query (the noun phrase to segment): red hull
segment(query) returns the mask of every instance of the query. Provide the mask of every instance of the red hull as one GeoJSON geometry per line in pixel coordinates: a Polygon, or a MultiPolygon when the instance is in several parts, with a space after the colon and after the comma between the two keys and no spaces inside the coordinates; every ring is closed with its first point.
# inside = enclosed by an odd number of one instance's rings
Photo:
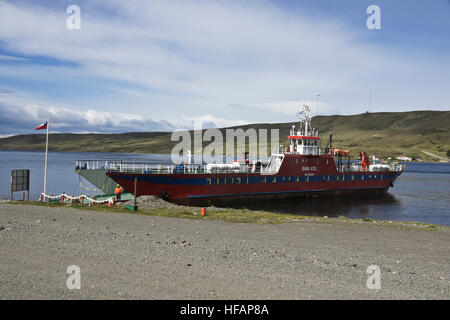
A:
{"type": "Polygon", "coordinates": [[[217,204],[229,202],[244,201],[255,199],[277,199],[298,198],[319,195],[334,195],[353,194],[357,192],[384,192],[391,186],[402,171],[369,172],[338,172],[332,156],[312,156],[286,155],[278,173],[270,175],[258,173],[222,173],[200,174],[159,174],[108,172],[107,175],[121,185],[128,191],[134,193],[134,180],[138,178],[137,196],[145,195],[166,196],[169,201],[182,204],[217,204]]]}

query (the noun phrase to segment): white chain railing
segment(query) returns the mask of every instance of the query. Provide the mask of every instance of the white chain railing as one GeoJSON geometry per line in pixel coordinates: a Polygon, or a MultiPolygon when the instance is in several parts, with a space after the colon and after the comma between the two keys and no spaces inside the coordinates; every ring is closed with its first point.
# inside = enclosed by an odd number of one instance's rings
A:
{"type": "Polygon", "coordinates": [[[47,199],[58,199],[63,201],[66,200],[78,200],[82,201],[84,198],[92,203],[109,203],[114,202],[115,198],[114,196],[101,200],[97,200],[93,198],[86,195],[76,196],[71,196],[64,193],[57,196],[49,195],[43,193],[42,192],[39,200],[41,201],[45,201],[47,199]]]}

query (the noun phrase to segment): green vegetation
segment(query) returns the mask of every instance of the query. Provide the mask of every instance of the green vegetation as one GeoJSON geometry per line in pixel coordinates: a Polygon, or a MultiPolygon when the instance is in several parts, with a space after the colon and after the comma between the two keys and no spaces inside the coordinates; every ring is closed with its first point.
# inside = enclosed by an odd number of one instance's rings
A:
{"type": "Polygon", "coordinates": [[[399,221],[379,220],[374,220],[369,218],[357,219],[351,219],[346,217],[340,216],[336,218],[304,216],[298,215],[243,209],[220,209],[208,208],[205,216],[201,216],[201,208],[189,207],[174,208],[142,209],[138,209],[138,211],[131,211],[122,206],[116,206],[112,208],[106,205],[82,206],[78,203],[71,205],[54,202],[50,203],[44,202],[28,202],[16,201],[9,203],[20,205],[32,205],[59,208],[70,208],[102,212],[121,213],[135,215],[135,214],[176,218],[195,219],[221,221],[237,223],[278,224],[283,223],[299,222],[337,224],[356,225],[362,224],[369,225],[386,226],[398,229],[407,229],[411,228],[429,231],[450,230],[448,226],[437,225],[414,222],[399,221]]]}
{"type": "MultiPolygon", "coordinates": [[[[366,151],[368,155],[374,155],[381,158],[394,157],[398,155],[404,155],[429,161],[436,161],[430,155],[424,154],[422,150],[427,151],[442,157],[449,157],[450,141],[450,111],[412,111],[414,112],[370,113],[348,116],[317,116],[312,119],[313,126],[318,129],[321,134],[323,147],[328,141],[329,133],[333,132],[333,146],[350,150],[353,155],[357,155],[361,151],[366,151]]],[[[100,152],[147,153],[170,153],[177,141],[171,141],[171,132],[144,132],[140,133],[108,134],[50,134],[49,151],[100,152]]],[[[19,135],[0,139],[0,150],[45,150],[45,134],[31,134],[29,135],[19,135]]],[[[280,129],[280,143],[286,145],[289,131],[293,123],[268,124],[260,123],[231,128],[254,129],[280,129]]],[[[225,128],[221,130],[225,139],[225,128]]],[[[270,147],[270,134],[268,138],[270,147]]]]}
{"type": "MultiPolygon", "coordinates": [[[[71,205],[54,202],[49,203],[36,201],[36,202],[19,202],[12,202],[18,204],[44,206],[60,208],[63,207],[70,207],[75,209],[90,210],[105,212],[110,212],[156,216],[162,216],[176,218],[201,219],[206,220],[217,220],[230,222],[253,223],[274,223],[276,224],[296,220],[306,219],[310,217],[286,214],[279,214],[263,211],[259,211],[244,209],[220,209],[208,208],[205,216],[201,216],[201,208],[184,207],[178,208],[166,208],[144,209],[139,208],[138,211],[132,211],[127,209],[123,206],[116,206],[112,208],[105,205],[82,206],[78,203],[71,205]]],[[[314,218],[317,219],[324,219],[322,218],[314,218]]]]}

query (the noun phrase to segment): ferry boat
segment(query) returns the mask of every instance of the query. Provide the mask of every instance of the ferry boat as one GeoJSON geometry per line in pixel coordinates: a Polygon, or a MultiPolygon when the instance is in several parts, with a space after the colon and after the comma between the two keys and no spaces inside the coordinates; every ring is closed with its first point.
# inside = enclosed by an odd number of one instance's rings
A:
{"type": "Polygon", "coordinates": [[[292,126],[288,140],[289,145],[285,148],[280,147],[279,152],[271,155],[270,161],[252,161],[247,156],[241,161],[225,164],[181,164],[169,166],[158,166],[142,163],[130,163],[119,161],[110,161],[103,166],[107,176],[122,186],[130,193],[134,193],[136,183],[136,196],[151,195],[162,197],[171,202],[186,205],[222,205],[232,202],[246,203],[252,201],[306,198],[315,197],[354,195],[365,193],[379,194],[387,191],[403,171],[404,165],[396,163],[380,164],[371,164],[365,152],[360,153],[359,161],[351,160],[349,151],[332,147],[332,138],[331,133],[328,144],[323,149],[318,130],[311,127],[310,110],[308,106],[303,106],[301,112],[303,116],[300,120],[298,129],[292,126]]]}

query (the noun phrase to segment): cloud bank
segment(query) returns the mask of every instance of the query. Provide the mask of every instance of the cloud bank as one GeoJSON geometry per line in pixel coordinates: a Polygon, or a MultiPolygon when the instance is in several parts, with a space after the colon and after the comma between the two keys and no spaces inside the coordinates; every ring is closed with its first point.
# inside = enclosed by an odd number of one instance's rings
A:
{"type": "MultiPolygon", "coordinates": [[[[361,10],[361,28],[355,28],[336,16],[304,9],[288,10],[268,1],[246,1],[182,0],[162,1],[80,0],[82,30],[67,30],[66,2],[47,1],[45,6],[35,1],[0,1],[0,47],[5,53],[0,52],[0,84],[15,92],[6,100],[0,91],[0,99],[9,113],[18,108],[27,114],[45,114],[43,106],[57,106],[46,110],[61,124],[61,130],[80,127],[88,131],[160,130],[180,126],[196,119],[206,119],[210,124],[220,126],[256,122],[294,121],[297,106],[307,101],[316,110],[315,94],[320,92],[320,114],[344,114],[359,113],[367,111],[369,92],[372,91],[372,111],[392,111],[449,108],[450,94],[447,87],[450,82],[450,65],[439,50],[430,52],[375,41],[378,36],[390,32],[387,22],[379,33],[369,33],[364,23],[365,11],[361,10]]],[[[12,113],[3,120],[12,124],[18,113],[12,113]]]]}
{"type": "Polygon", "coordinates": [[[232,126],[246,123],[242,121],[229,120],[222,118],[217,118],[211,115],[207,115],[193,118],[184,117],[177,119],[171,122],[167,121],[156,121],[144,116],[122,113],[100,112],[96,110],[78,111],[53,107],[43,107],[35,105],[30,105],[23,107],[2,103],[0,101],[0,137],[5,136],[19,134],[32,133],[36,131],[33,129],[43,122],[50,118],[51,131],[57,133],[65,133],[69,132],[78,133],[110,133],[133,132],[166,131],[172,131],[178,129],[183,129],[192,130],[194,126],[194,121],[201,121],[203,128],[210,128],[232,126]]]}

